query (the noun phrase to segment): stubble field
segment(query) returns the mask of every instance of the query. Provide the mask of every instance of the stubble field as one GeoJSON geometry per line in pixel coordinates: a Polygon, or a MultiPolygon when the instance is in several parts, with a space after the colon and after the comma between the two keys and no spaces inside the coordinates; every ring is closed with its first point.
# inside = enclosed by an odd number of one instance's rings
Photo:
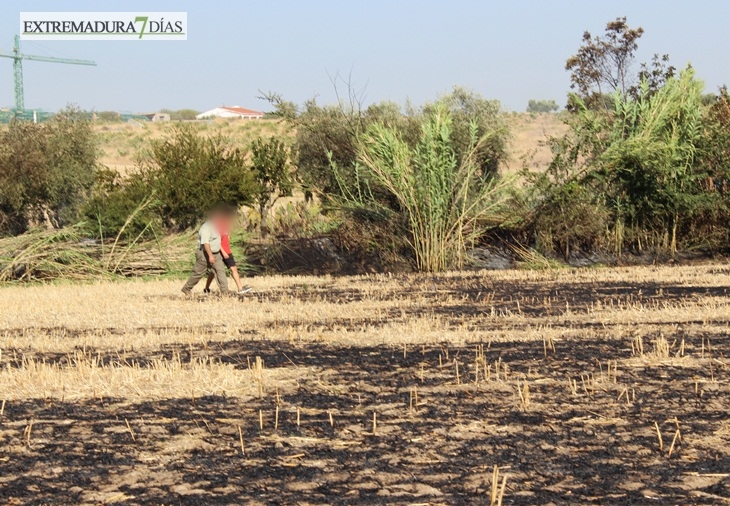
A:
{"type": "Polygon", "coordinates": [[[245,298],[179,296],[180,281],[159,281],[0,288],[0,504],[28,504],[520,504],[726,504],[730,499],[730,325],[729,268],[723,265],[540,271],[516,271],[357,277],[268,277],[251,279],[255,292],[245,298]]]}

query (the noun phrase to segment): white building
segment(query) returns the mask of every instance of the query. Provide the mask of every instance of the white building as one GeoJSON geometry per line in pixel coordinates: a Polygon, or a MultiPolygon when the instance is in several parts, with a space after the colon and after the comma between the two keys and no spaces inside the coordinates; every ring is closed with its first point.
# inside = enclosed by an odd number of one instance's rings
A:
{"type": "Polygon", "coordinates": [[[168,121],[170,121],[171,120],[170,115],[171,114],[167,113],[158,112],[156,113],[151,113],[145,114],[143,115],[153,122],[168,121]]]}
{"type": "Polygon", "coordinates": [[[263,112],[256,111],[236,106],[221,106],[196,115],[196,119],[228,118],[253,119],[259,119],[263,118],[264,114],[263,112]]]}

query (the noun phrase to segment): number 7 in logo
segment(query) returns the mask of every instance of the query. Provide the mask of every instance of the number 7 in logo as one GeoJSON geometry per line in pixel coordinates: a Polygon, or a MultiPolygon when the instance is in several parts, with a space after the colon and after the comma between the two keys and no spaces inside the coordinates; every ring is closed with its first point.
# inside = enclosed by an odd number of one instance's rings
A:
{"type": "Polygon", "coordinates": [[[143,35],[148,21],[148,17],[146,16],[137,16],[135,19],[135,23],[142,21],[143,23],[139,36],[139,39],[141,39],[143,35]]]}

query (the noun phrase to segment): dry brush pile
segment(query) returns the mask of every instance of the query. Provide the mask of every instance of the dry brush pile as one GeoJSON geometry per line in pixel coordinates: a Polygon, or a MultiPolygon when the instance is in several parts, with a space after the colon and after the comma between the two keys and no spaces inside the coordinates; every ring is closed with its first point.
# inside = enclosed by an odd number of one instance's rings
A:
{"type": "Polygon", "coordinates": [[[135,277],[164,274],[171,271],[187,268],[192,240],[187,234],[142,239],[141,235],[130,240],[120,240],[119,236],[106,241],[89,239],[79,225],[58,230],[35,230],[19,236],[0,239],[0,282],[17,281],[81,280],[106,279],[117,277],[135,277]]]}

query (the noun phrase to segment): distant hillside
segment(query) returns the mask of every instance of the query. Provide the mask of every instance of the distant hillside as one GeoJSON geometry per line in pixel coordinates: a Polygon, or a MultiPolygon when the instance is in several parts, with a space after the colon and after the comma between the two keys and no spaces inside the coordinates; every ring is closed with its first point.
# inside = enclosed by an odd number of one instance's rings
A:
{"type": "MultiPolygon", "coordinates": [[[[509,124],[511,132],[510,145],[510,158],[503,170],[513,173],[521,168],[525,157],[531,157],[530,166],[543,170],[549,163],[551,158],[549,150],[540,144],[548,136],[563,135],[568,130],[560,116],[555,114],[539,114],[515,113],[509,115],[509,124]]],[[[173,123],[161,122],[157,123],[147,122],[99,122],[94,129],[99,133],[102,153],[100,161],[103,165],[125,173],[135,166],[135,157],[149,146],[150,140],[161,138],[171,127],[173,123]]],[[[293,135],[293,131],[289,130],[281,120],[266,119],[253,121],[233,120],[218,120],[211,122],[196,122],[190,123],[202,132],[209,134],[222,133],[229,136],[235,145],[245,147],[258,136],[293,135]]]]}
{"type": "MultiPolygon", "coordinates": [[[[136,166],[136,157],[147,149],[151,140],[162,138],[174,124],[170,122],[131,122],[98,122],[94,127],[99,135],[101,152],[100,163],[110,168],[115,169],[124,174],[136,166]]],[[[246,147],[258,136],[286,135],[287,126],[281,120],[265,120],[220,120],[189,123],[201,132],[211,135],[219,133],[230,137],[234,146],[246,147]]]]}
{"type": "Polygon", "coordinates": [[[510,159],[505,169],[510,172],[520,170],[526,160],[532,169],[544,170],[549,164],[552,158],[550,151],[544,144],[546,137],[563,135],[568,131],[568,127],[564,123],[561,115],[548,113],[537,114],[523,113],[515,113],[510,116],[509,124],[511,136],[510,143],[510,159]]]}

